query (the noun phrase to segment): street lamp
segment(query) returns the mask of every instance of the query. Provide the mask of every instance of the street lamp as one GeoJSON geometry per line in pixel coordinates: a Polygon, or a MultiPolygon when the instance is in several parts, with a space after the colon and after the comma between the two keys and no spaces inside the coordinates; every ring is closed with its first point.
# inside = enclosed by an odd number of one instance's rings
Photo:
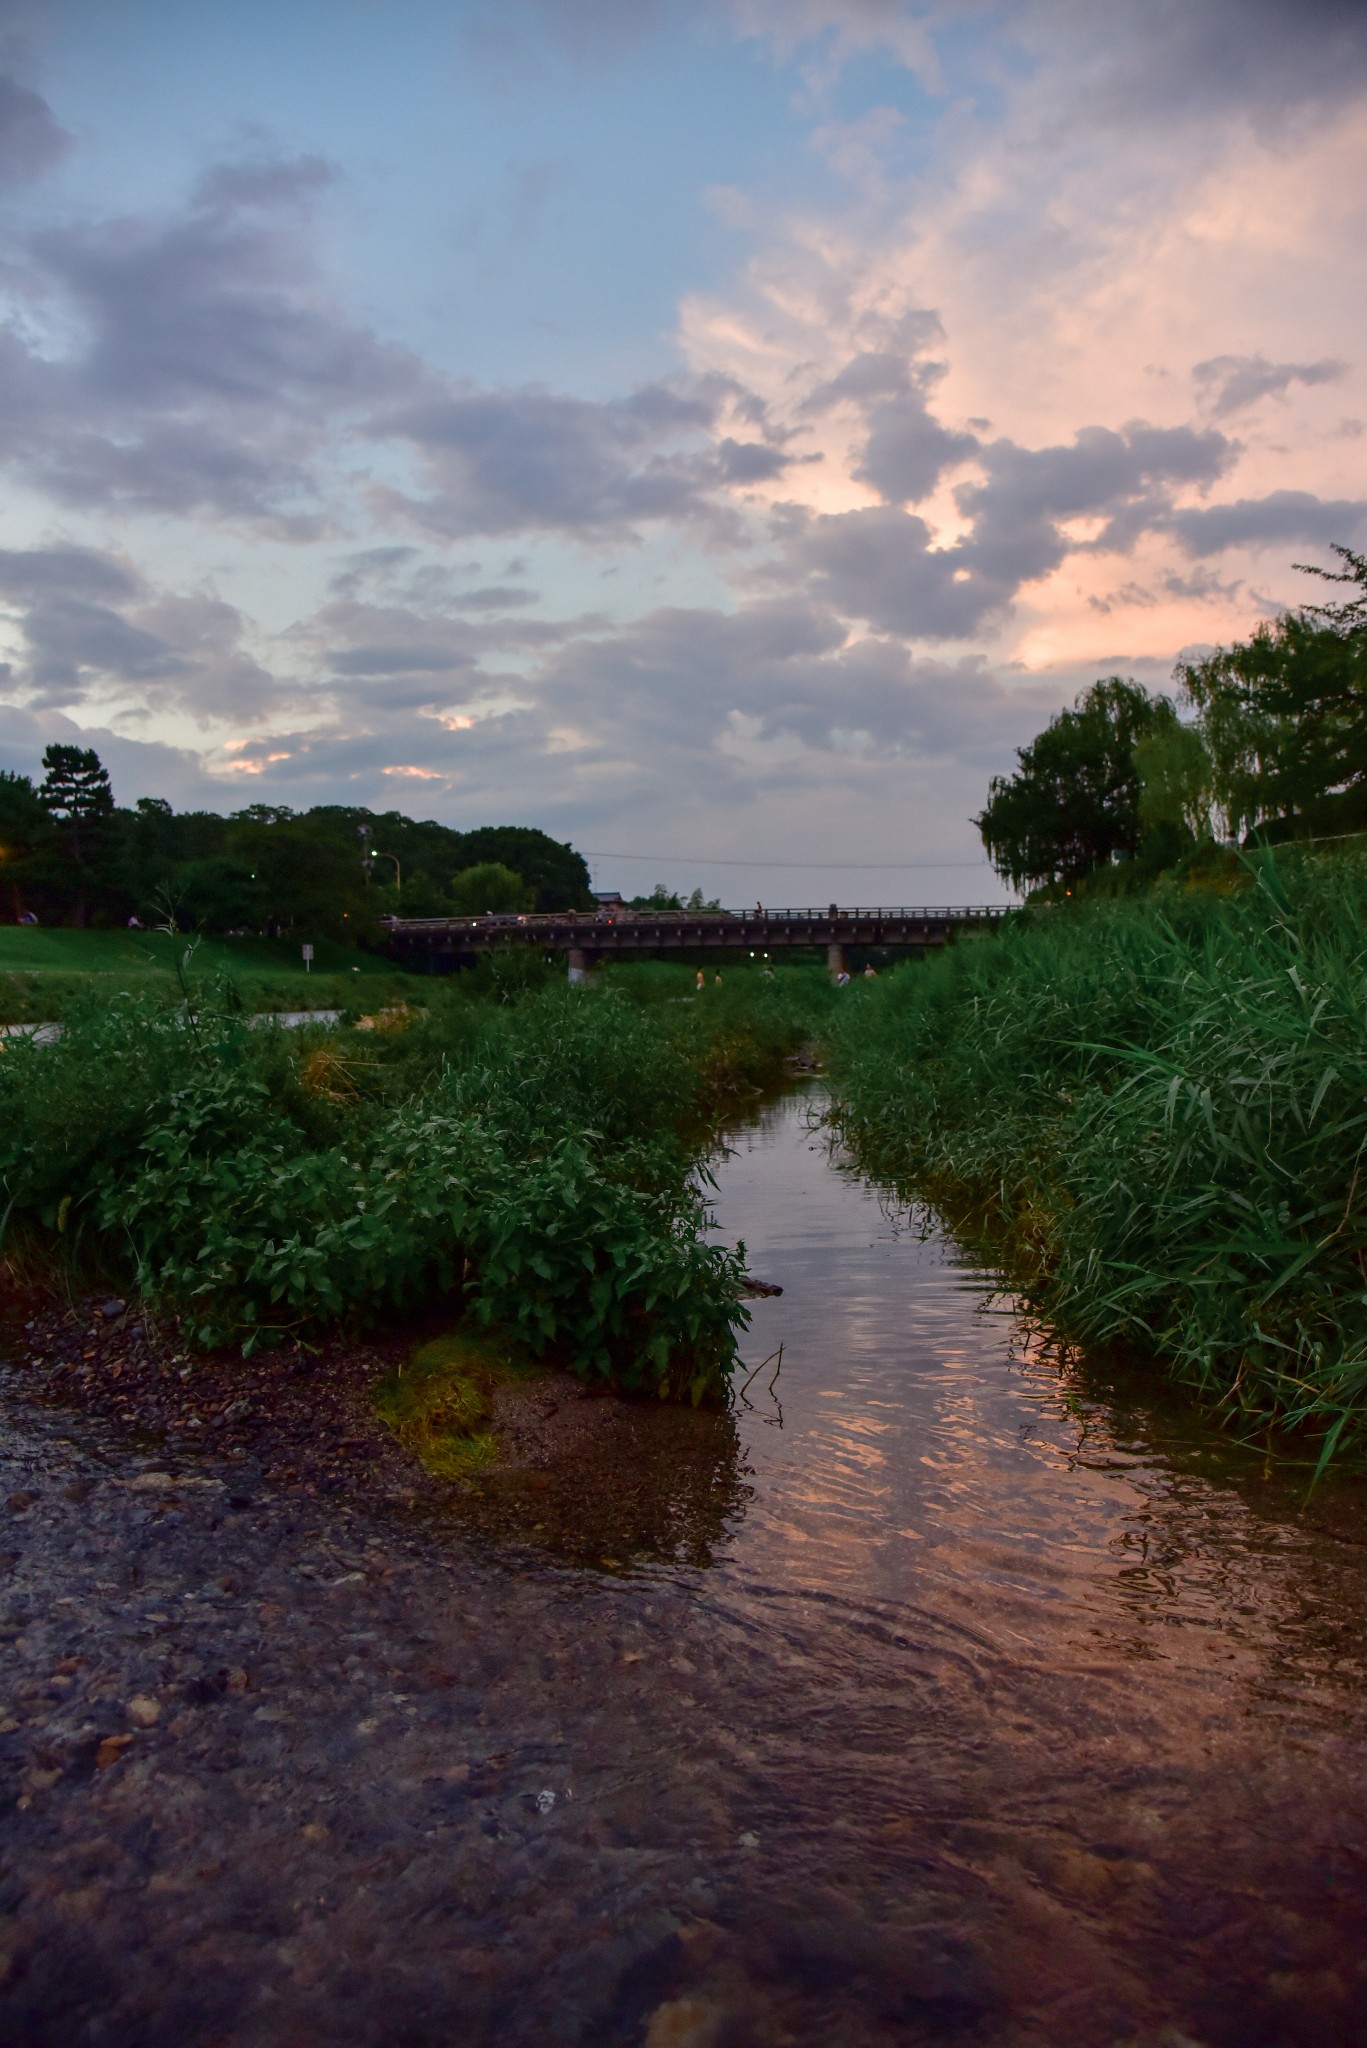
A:
{"type": "Polygon", "coordinates": [[[362,860],[368,879],[370,875],[374,860],[380,858],[391,861],[395,868],[396,897],[401,894],[401,871],[399,858],[374,849],[371,843],[371,829],[369,825],[362,824],[355,829],[362,844],[362,860]]]}

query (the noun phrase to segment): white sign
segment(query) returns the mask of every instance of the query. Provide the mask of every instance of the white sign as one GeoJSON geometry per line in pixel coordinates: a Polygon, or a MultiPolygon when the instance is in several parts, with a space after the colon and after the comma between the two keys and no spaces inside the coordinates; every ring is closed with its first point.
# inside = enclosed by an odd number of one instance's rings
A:
{"type": "Polygon", "coordinates": [[[303,960],[307,971],[311,971],[311,964],[314,957],[314,948],[312,944],[304,943],[301,948],[303,960]]]}

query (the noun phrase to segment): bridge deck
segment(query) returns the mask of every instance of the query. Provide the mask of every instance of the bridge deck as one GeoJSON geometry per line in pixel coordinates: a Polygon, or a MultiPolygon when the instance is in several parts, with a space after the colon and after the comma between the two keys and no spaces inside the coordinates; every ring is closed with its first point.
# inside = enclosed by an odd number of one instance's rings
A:
{"type": "Polygon", "coordinates": [[[389,950],[400,958],[440,960],[500,945],[529,945],[548,951],[576,952],[587,959],[633,952],[715,948],[768,951],[799,947],[940,945],[960,929],[993,924],[1008,912],[1010,905],[955,905],[931,907],[778,908],[763,911],[710,913],[584,912],[390,920],[389,950]]]}

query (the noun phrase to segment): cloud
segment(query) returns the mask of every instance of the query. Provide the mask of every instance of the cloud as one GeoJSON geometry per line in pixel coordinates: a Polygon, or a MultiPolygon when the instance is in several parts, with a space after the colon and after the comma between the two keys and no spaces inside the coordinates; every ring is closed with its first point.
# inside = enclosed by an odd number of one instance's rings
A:
{"type": "MultiPolygon", "coordinates": [[[[979,447],[976,435],[944,426],[930,411],[927,393],[944,370],[943,363],[915,359],[902,351],[880,349],[857,352],[834,376],[819,384],[799,407],[800,416],[820,416],[842,406],[852,406],[862,415],[865,431],[862,450],[850,473],[871,486],[889,504],[918,503],[931,494],[943,473],[974,455],[979,447]]],[[[915,351],[944,338],[940,322],[934,313],[919,313],[901,323],[909,350],[915,351]]]]}
{"type": "Polygon", "coordinates": [[[533,386],[497,390],[450,378],[351,319],[327,292],[314,253],[314,206],[335,175],[321,158],[260,158],[211,166],[180,213],[64,224],[31,236],[27,249],[34,303],[29,325],[0,327],[0,460],[61,506],[208,517],[302,542],[338,534],[358,510],[354,490],[377,459],[385,477],[365,498],[371,517],[441,536],[554,531],[626,537],[647,521],[698,521],[718,527],[730,497],[770,483],[802,458],[765,431],[764,407],[731,378],[660,379],[606,403],[533,386]],[[399,483],[406,457],[416,468],[420,489],[399,483]],[[341,450],[354,451],[353,477],[338,474],[341,450]]]}
{"type": "Polygon", "coordinates": [[[46,101],[8,74],[0,74],[0,189],[30,183],[60,162],[72,147],[72,138],[56,121],[46,101]]]}
{"type": "Polygon", "coordinates": [[[376,437],[407,441],[420,460],[429,493],[420,498],[386,487],[376,491],[373,503],[385,514],[405,513],[419,526],[450,539],[485,534],[563,531],[595,536],[627,536],[643,521],[715,519],[717,493],[771,481],[800,458],[762,439],[719,431],[737,410],[752,411],[734,384],[718,379],[646,385],[621,401],[593,402],[534,387],[498,391],[448,385],[429,377],[419,393],[387,408],[369,423],[376,437]]]}
{"type": "Polygon", "coordinates": [[[332,175],[317,158],[226,164],[206,172],[189,207],[179,214],[64,225],[33,235],[27,248],[35,297],[29,327],[0,329],[0,449],[27,482],[63,504],[226,517],[296,537],[316,536],[328,524],[317,469],[332,436],[414,377],[413,360],[351,322],[323,292],[310,242],[310,203],[332,175]],[[30,334],[45,322],[50,331],[39,344],[30,334]]]}
{"type": "Polygon", "coordinates": [[[963,547],[935,548],[929,526],[921,517],[893,507],[878,507],[810,518],[792,526],[785,550],[786,566],[801,576],[813,597],[843,617],[865,620],[878,630],[919,639],[967,638],[1010,601],[1021,578],[993,575],[963,547]]]}
{"type": "Polygon", "coordinates": [[[61,544],[24,550],[0,550],[0,596],[10,600],[29,601],[56,594],[82,599],[118,600],[135,597],[143,589],[142,580],[126,561],[88,547],[61,544]]]}
{"type": "Polygon", "coordinates": [[[41,714],[0,702],[0,758],[6,766],[41,782],[43,751],[54,741],[93,747],[109,770],[117,803],[130,806],[142,795],[162,796],[180,808],[222,808],[224,784],[207,772],[201,758],[193,751],[152,740],[138,739],[102,726],[82,726],[59,712],[45,711],[41,714]]]}
{"type": "Polygon", "coordinates": [[[890,52],[931,92],[946,94],[962,83],[964,45],[991,46],[998,58],[998,81],[1013,74],[1028,81],[1027,95],[1042,118],[1049,111],[1078,127],[1165,125],[1225,109],[1244,117],[1253,109],[1277,122],[1307,105],[1333,104],[1354,95],[1367,84],[1367,21],[1358,0],[1182,0],[1113,0],[1102,10],[1091,0],[955,0],[730,0],[730,13],[739,32],[764,37],[783,60],[806,52],[811,76],[824,82],[851,58],[875,49],[890,52]]]}
{"type": "Polygon", "coordinates": [[[980,446],[975,434],[948,430],[932,417],[920,392],[909,392],[871,407],[868,417],[868,435],[861,460],[851,473],[859,480],[870,484],[890,504],[920,503],[933,492],[944,472],[974,455],[980,446]]]}
{"type": "Polygon", "coordinates": [[[1309,492],[1284,489],[1260,497],[1175,512],[1164,522],[1191,555],[1206,556],[1239,546],[1264,547],[1271,544],[1310,541],[1325,544],[1354,539],[1367,515],[1367,500],[1324,500],[1309,492]]]}
{"type": "Polygon", "coordinates": [[[1307,105],[1334,105],[1367,88],[1367,17],[1356,0],[1203,0],[1115,0],[1101,13],[1087,0],[1029,0],[1014,12],[1014,27],[1022,42],[1049,60],[1056,79],[1071,69],[1080,112],[1094,121],[1168,124],[1214,110],[1234,112],[1241,119],[1256,109],[1261,118],[1279,124],[1307,105]]]}
{"type": "Polygon", "coordinates": [[[1069,555],[1082,550],[1128,548],[1144,532],[1172,522],[1172,489],[1211,483],[1232,461],[1235,447],[1215,429],[1158,428],[1139,422],[1119,432],[1099,427],[1080,429],[1072,442],[1032,450],[1004,438],[985,446],[972,442],[983,471],[981,480],[964,483],[954,493],[960,510],[972,523],[953,545],[937,545],[929,522],[892,505],[806,517],[792,510],[779,518],[785,567],[803,577],[811,594],[843,616],[865,620],[880,631],[936,640],[967,638],[998,624],[1021,588],[1052,573],[1069,555]],[[1068,531],[1068,522],[1082,519],[1096,529],[1080,537],[1068,531]]]}
{"type": "Polygon", "coordinates": [[[1126,549],[1146,530],[1168,515],[1171,487],[1207,486],[1231,466],[1238,450],[1218,429],[1158,428],[1137,421],[1119,432],[1093,425],[1079,430],[1071,443],[1030,450],[1004,438],[983,449],[986,481],[962,486],[956,494],[961,510],[973,518],[972,541],[965,548],[966,563],[1013,590],[1052,571],[1076,545],[1126,549]],[[1106,525],[1090,541],[1072,542],[1062,529],[1064,521],[1103,517],[1106,525]]]}
{"type": "Polygon", "coordinates": [[[1311,386],[1339,380],[1347,373],[1347,364],[1332,358],[1304,364],[1274,363],[1259,355],[1250,356],[1222,355],[1194,365],[1193,377],[1212,417],[1226,417],[1252,406],[1266,396],[1283,396],[1293,383],[1311,386]]]}
{"type": "Polygon", "coordinates": [[[15,658],[7,664],[2,693],[10,703],[48,711],[116,702],[136,718],[168,707],[188,712],[200,720],[259,717],[298,697],[298,690],[268,671],[246,651],[247,622],[237,610],[207,590],[179,594],[155,590],[121,558],[87,548],[56,546],[0,552],[0,605],[8,606],[15,658]]]}

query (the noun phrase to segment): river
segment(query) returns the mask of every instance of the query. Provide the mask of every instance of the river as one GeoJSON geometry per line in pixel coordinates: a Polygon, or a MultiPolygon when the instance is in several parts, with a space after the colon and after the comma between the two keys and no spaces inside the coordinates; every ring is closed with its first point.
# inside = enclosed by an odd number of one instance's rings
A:
{"type": "MultiPolygon", "coordinates": [[[[1237,1447],[1151,1381],[1062,1365],[974,1267],[830,1155],[812,1096],[792,1095],[732,1136],[716,1170],[716,1227],[782,1295],[753,1303],[749,1388],[724,1414],[594,1398],[564,1379],[529,1383],[519,1453],[463,1496],[355,1491],[279,1445],[279,1407],[215,1445],[138,1435],[118,1411],[39,1402],[20,1346],[1,1374],[0,1491],[10,1511],[0,1755],[13,1788],[0,1908],[0,2035],[114,2048],[543,2048],[875,2048],[948,2041],[985,2048],[1360,2048],[1367,2037],[1367,1518],[1361,1481],[1332,1477],[1306,1505],[1306,1472],[1237,1447]]],[[[329,1415],[331,1355],[299,1358],[299,1403],[329,1415]]],[[[364,1381],[345,1427],[363,1449],[364,1381]]],[[[184,1398],[205,1405],[217,1380],[208,1366],[184,1398]]]]}
{"type": "Polygon", "coordinates": [[[917,1917],[964,1933],[1010,2007],[1028,2006],[1049,2040],[1124,2041],[1163,2021],[1169,2042],[1367,2041],[1367,1695],[1367,1519],[1360,1485],[1333,1484],[1304,1512],[1307,1475],[1231,1445],[1176,1398],[1136,1378],[1105,1381],[1065,1369],[984,1274],[833,1157],[813,1098],[791,1095],[733,1138],[717,1169],[717,1231],[746,1243],[751,1271],[785,1291],[753,1305],[751,1365],[782,1348],[781,1372],[761,1368],[738,1409],[739,1498],[706,1544],[707,1563],[655,1565],[686,1580],[742,1661],[726,1713],[763,1791],[772,1883],[788,1858],[795,1892],[815,1884],[839,1976],[840,1930],[864,1929],[876,1978],[879,1948],[917,1917]]]}

